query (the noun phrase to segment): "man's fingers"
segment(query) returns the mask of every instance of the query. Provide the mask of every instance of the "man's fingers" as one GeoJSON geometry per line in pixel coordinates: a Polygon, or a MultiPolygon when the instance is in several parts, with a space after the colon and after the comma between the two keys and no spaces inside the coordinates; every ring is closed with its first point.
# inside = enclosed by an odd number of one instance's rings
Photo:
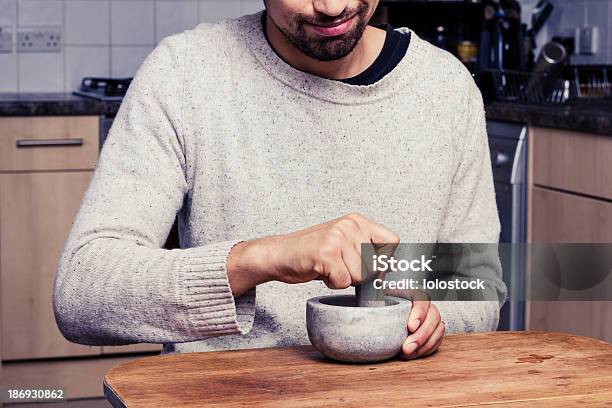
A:
{"type": "Polygon", "coordinates": [[[443,343],[444,336],[438,340],[438,341],[431,349],[430,351],[420,356],[421,357],[426,357],[435,353],[443,343]]]}
{"type": "Polygon", "coordinates": [[[441,343],[445,333],[445,324],[441,320],[431,336],[427,342],[418,349],[416,356],[419,357],[423,357],[431,354],[436,351],[441,343]]]}
{"type": "Polygon", "coordinates": [[[427,300],[413,300],[412,304],[412,308],[410,314],[408,324],[408,328],[411,333],[416,332],[417,330],[425,320],[431,303],[427,300]]]}
{"type": "Polygon", "coordinates": [[[352,281],[350,273],[346,266],[341,257],[330,259],[324,267],[324,271],[327,273],[322,274],[326,277],[323,280],[327,286],[331,289],[342,289],[346,288],[350,286],[352,281]]]}
{"type": "Polygon", "coordinates": [[[351,214],[346,217],[348,217],[356,220],[366,235],[370,237],[371,242],[375,244],[390,244],[385,246],[386,250],[384,254],[391,255],[394,251],[400,241],[399,235],[380,224],[377,223],[357,214],[351,214]]]}
{"type": "Polygon", "coordinates": [[[428,353],[422,354],[418,352],[414,352],[410,355],[407,356],[403,354],[400,356],[405,359],[410,360],[417,358],[425,357],[430,355],[436,352],[442,343],[443,341],[443,337],[442,336],[437,342],[431,349],[428,353]]]}
{"type": "Polygon", "coordinates": [[[357,213],[352,213],[343,217],[336,223],[344,229],[350,232],[348,238],[355,243],[357,251],[361,254],[361,244],[371,244],[374,250],[373,254],[392,256],[395,251],[400,239],[398,235],[384,226],[373,221],[357,213]]]}
{"type": "MultiPolygon", "coordinates": [[[[359,258],[360,265],[359,270],[355,270],[359,275],[357,280],[353,280],[356,284],[367,280],[374,275],[372,265],[368,258],[363,256],[362,251],[365,246],[365,253],[376,253],[371,248],[373,248],[373,244],[360,227],[358,223],[353,220],[344,220],[349,222],[343,223],[343,227],[346,231],[345,235],[348,242],[352,243],[353,247],[359,258]]],[[[351,268],[348,269],[352,272],[351,268]]]]}
{"type": "Polygon", "coordinates": [[[360,284],[362,281],[362,262],[361,257],[354,247],[348,242],[342,247],[342,259],[350,275],[352,284],[360,284]]]}
{"type": "Polygon", "coordinates": [[[425,345],[434,332],[441,319],[436,307],[431,307],[424,318],[423,323],[419,326],[417,330],[409,335],[403,345],[402,350],[403,354],[407,356],[412,354],[419,348],[425,345]]]}

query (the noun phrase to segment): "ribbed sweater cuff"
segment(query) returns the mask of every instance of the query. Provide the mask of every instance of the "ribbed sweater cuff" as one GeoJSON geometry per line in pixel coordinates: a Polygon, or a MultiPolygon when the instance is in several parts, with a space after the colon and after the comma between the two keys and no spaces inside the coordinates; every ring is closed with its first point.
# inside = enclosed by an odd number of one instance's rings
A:
{"type": "Polygon", "coordinates": [[[187,323],[195,336],[204,338],[235,334],[247,334],[251,329],[253,324],[255,312],[256,289],[255,287],[236,299],[233,295],[229,284],[226,266],[228,255],[233,246],[242,241],[226,241],[209,245],[187,249],[182,267],[182,277],[179,282],[187,309],[187,323]]]}

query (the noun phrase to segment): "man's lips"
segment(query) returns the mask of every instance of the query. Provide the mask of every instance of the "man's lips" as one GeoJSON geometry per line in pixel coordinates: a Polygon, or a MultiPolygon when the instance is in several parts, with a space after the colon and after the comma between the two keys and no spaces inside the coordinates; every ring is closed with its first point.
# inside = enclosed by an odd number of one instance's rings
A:
{"type": "Polygon", "coordinates": [[[310,24],[314,31],[321,35],[326,36],[338,36],[343,34],[347,32],[356,18],[356,15],[355,15],[345,20],[340,21],[331,25],[322,25],[310,24]]]}

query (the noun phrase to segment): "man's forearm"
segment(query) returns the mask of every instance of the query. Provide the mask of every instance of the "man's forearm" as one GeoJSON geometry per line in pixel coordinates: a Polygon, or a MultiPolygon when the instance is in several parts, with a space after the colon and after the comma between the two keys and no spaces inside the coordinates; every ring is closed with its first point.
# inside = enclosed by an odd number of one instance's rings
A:
{"type": "MultiPolygon", "coordinates": [[[[251,329],[254,316],[254,294],[234,298],[228,283],[221,284],[225,277],[226,255],[235,242],[227,241],[190,248],[169,250],[138,245],[126,239],[104,238],[87,239],[88,232],[81,229],[89,227],[77,219],[76,226],[60,259],[54,287],[54,309],[58,327],[67,339],[76,343],[92,345],[115,345],[137,343],[183,343],[228,334],[244,334],[251,329]]],[[[92,202],[85,200],[86,206],[92,202]]]]}

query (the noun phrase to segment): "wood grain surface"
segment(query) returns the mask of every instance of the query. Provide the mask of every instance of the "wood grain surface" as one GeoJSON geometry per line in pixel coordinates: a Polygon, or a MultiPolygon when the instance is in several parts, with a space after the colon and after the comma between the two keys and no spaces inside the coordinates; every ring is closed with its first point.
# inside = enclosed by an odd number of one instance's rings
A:
{"type": "Polygon", "coordinates": [[[310,346],[182,354],[147,357],[115,367],[106,374],[104,384],[105,394],[115,407],[229,407],[250,406],[317,407],[338,406],[361,407],[418,407],[423,406],[452,407],[495,404],[513,407],[612,406],[612,345],[596,339],[561,333],[523,332],[496,332],[488,333],[448,335],[437,353],[427,358],[409,361],[394,359],[376,364],[357,365],[336,363],[323,357],[310,346]]]}
{"type": "Polygon", "coordinates": [[[566,191],[579,193],[612,201],[612,180],[609,176],[609,162],[612,155],[612,138],[599,135],[546,128],[534,127],[532,131],[533,143],[533,184],[541,186],[550,187],[566,191]]]}
{"type": "Polygon", "coordinates": [[[99,143],[99,116],[35,116],[33,117],[0,117],[0,172],[25,171],[70,170],[93,170],[98,159],[99,143]],[[17,147],[17,140],[31,140],[66,139],[83,139],[83,145],[59,146],[42,146],[21,148],[17,147]]]}
{"type": "Polygon", "coordinates": [[[2,283],[0,294],[0,333],[3,345],[2,358],[6,360],[92,355],[100,354],[100,347],[86,346],[70,342],[60,333],[54,317],[52,296],[54,279],[61,253],[84,194],[91,180],[93,171],[60,171],[54,172],[28,172],[8,174],[0,174],[0,279],[2,283]]]}

